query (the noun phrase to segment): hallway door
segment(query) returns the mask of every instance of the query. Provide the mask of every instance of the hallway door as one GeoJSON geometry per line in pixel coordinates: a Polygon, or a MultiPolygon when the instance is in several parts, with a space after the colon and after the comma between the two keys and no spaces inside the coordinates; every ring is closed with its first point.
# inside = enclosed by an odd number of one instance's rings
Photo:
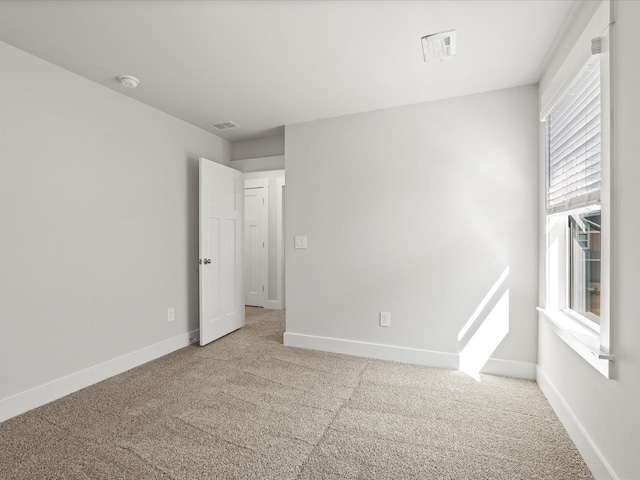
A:
{"type": "Polygon", "coordinates": [[[245,179],[244,200],[244,256],[245,260],[244,267],[245,289],[244,296],[246,305],[264,307],[267,301],[268,285],[268,185],[268,179],[245,179]]]}

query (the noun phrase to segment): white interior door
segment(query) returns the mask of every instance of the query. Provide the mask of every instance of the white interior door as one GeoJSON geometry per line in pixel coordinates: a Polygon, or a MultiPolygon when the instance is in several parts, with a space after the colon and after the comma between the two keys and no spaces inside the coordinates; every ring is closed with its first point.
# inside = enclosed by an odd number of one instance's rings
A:
{"type": "Polygon", "coordinates": [[[200,238],[199,278],[200,296],[200,345],[205,345],[243,326],[245,322],[242,282],[242,225],[244,193],[243,173],[203,158],[200,158],[200,216],[199,220],[200,238]]]}
{"type": "Polygon", "coordinates": [[[268,232],[268,210],[267,197],[268,179],[253,179],[245,181],[244,200],[244,253],[245,305],[264,307],[267,301],[268,283],[268,248],[267,244],[268,232]]]}

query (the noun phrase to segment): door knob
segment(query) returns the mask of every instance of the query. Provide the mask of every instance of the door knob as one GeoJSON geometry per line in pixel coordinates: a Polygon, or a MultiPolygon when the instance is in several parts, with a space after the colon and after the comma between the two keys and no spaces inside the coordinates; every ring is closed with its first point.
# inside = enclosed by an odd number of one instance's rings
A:
{"type": "Polygon", "coordinates": [[[204,260],[204,264],[211,264],[212,262],[212,260],[210,259],[205,258],[204,260]]]}

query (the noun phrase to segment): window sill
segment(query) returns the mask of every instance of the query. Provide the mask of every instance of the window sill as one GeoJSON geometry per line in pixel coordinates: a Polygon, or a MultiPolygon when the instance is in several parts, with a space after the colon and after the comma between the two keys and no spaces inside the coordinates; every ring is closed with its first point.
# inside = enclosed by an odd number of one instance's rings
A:
{"type": "Polygon", "coordinates": [[[600,338],[598,333],[586,326],[578,320],[561,311],[553,310],[549,310],[538,307],[537,309],[547,321],[548,320],[556,334],[568,345],[585,360],[603,375],[607,378],[611,378],[612,374],[612,367],[613,359],[607,358],[606,354],[601,354],[600,347],[600,338]]]}

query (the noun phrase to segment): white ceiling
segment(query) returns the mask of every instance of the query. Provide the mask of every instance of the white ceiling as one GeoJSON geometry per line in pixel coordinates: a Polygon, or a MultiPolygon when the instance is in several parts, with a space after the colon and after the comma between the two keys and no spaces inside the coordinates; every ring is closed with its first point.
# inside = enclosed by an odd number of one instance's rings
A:
{"type": "Polygon", "coordinates": [[[215,131],[206,125],[232,120],[243,128],[218,134],[230,140],[261,137],[281,133],[283,125],[487,91],[538,82],[545,58],[576,0],[420,1],[77,1],[37,1],[18,0],[0,2],[0,39],[35,55],[202,128],[215,131]],[[423,63],[420,37],[448,29],[458,29],[457,57],[443,62],[423,63]],[[136,90],[124,89],[116,79],[119,74],[132,74],[142,81],[136,90]]]}

